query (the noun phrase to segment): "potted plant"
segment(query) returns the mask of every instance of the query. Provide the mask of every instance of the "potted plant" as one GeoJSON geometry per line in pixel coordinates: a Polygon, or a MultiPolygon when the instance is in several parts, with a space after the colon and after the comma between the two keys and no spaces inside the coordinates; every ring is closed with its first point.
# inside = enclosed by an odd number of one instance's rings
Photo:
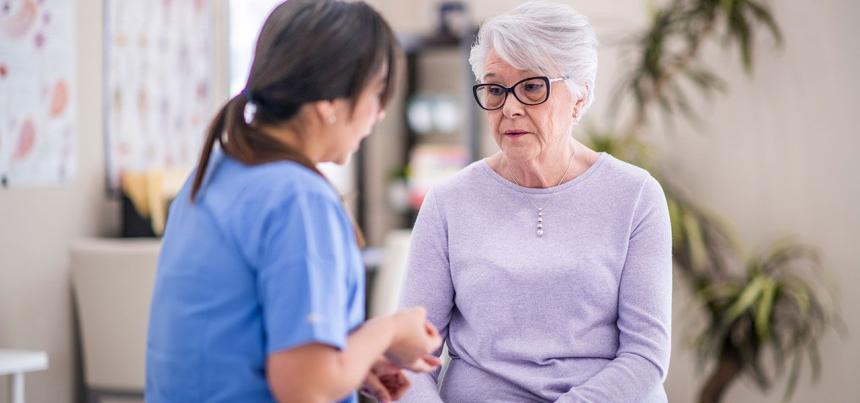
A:
{"type": "Polygon", "coordinates": [[[727,47],[735,46],[748,73],[753,67],[753,38],[762,27],[781,45],[782,35],[769,7],[760,0],[671,0],[664,6],[651,8],[651,24],[624,43],[623,50],[634,57],[636,62],[617,88],[612,110],[618,110],[621,102],[633,100],[633,116],[621,130],[601,130],[586,125],[590,144],[595,148],[649,169],[663,185],[667,196],[673,233],[673,259],[679,277],[707,317],[706,324],[693,339],[699,363],[711,371],[700,388],[700,403],[717,403],[732,383],[741,376],[749,376],[765,391],[776,378],[784,375],[786,364],[791,363],[784,397],[790,400],[804,362],[811,366],[813,381],[820,375],[819,341],[824,332],[840,325],[830,287],[824,287],[819,256],[814,248],[795,242],[776,242],[764,253],[746,256],[728,230],[729,225],[697,204],[675,186],[669,173],[661,171],[643,136],[654,111],[659,109],[668,124],[677,113],[697,124],[704,123],[690,104],[684,89],[693,86],[708,95],[724,90],[727,85],[702,63],[700,49],[707,40],[719,40],[727,47]],[[772,350],[775,371],[766,371],[763,359],[765,350],[772,350]]]}

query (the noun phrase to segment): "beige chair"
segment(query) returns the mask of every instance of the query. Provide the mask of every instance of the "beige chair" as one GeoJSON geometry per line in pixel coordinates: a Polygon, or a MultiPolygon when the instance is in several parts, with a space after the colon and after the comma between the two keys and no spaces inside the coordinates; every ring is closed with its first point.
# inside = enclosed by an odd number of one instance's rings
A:
{"type": "MultiPolygon", "coordinates": [[[[381,265],[376,274],[372,289],[369,318],[396,312],[399,306],[403,285],[407,272],[408,257],[411,241],[411,230],[393,230],[386,236],[381,265]]],[[[446,344],[443,348],[440,357],[443,363],[440,379],[444,378],[450,359],[446,344]]]]}
{"type": "Polygon", "coordinates": [[[402,286],[405,276],[411,237],[411,230],[393,230],[386,236],[381,264],[375,274],[370,301],[370,309],[367,317],[374,317],[395,312],[399,305],[402,286]]]}
{"type": "Polygon", "coordinates": [[[78,317],[82,348],[85,390],[89,402],[96,402],[106,397],[142,398],[145,385],[145,359],[148,316],[160,245],[160,241],[153,239],[86,239],[74,243],[70,249],[72,281],[78,317]]]}

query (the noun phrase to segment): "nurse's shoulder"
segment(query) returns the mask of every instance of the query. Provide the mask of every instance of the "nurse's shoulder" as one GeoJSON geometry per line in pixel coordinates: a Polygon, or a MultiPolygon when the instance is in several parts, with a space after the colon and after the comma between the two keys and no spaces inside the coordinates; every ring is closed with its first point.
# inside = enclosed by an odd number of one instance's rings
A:
{"type": "Polygon", "coordinates": [[[229,204],[236,208],[238,203],[248,208],[261,209],[265,210],[278,207],[296,198],[306,198],[339,204],[341,200],[334,189],[321,175],[295,161],[281,161],[252,165],[247,165],[227,157],[224,162],[223,171],[213,179],[218,182],[218,176],[228,185],[224,187],[232,190],[233,195],[223,195],[232,200],[229,204]]]}

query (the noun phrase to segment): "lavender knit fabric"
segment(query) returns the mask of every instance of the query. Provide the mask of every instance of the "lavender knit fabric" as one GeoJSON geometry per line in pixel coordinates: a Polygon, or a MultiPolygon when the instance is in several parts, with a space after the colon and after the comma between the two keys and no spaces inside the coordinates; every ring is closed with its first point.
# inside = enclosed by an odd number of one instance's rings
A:
{"type": "Polygon", "coordinates": [[[555,188],[533,189],[518,186],[494,172],[484,160],[473,163],[444,184],[434,188],[425,199],[414,229],[401,306],[426,306],[429,320],[441,330],[452,359],[444,375],[434,374],[410,375],[412,387],[401,402],[667,402],[663,384],[669,367],[672,281],[671,232],[666,199],[658,182],[646,171],[603,153],[589,169],[574,179],[555,188]],[[537,237],[538,207],[543,207],[543,237],[537,237]]]}

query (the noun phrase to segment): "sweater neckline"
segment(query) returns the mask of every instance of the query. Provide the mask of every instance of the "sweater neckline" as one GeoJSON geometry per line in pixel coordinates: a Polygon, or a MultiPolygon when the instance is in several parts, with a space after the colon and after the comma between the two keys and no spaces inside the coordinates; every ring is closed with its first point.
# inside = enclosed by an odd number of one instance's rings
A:
{"type": "Polygon", "coordinates": [[[493,179],[505,187],[518,193],[533,194],[550,194],[564,191],[575,186],[589,177],[602,166],[607,159],[611,158],[610,154],[606,152],[600,152],[597,160],[584,172],[573,179],[559,185],[545,188],[531,188],[518,185],[502,176],[490,167],[485,158],[478,161],[478,165],[493,179]]]}

